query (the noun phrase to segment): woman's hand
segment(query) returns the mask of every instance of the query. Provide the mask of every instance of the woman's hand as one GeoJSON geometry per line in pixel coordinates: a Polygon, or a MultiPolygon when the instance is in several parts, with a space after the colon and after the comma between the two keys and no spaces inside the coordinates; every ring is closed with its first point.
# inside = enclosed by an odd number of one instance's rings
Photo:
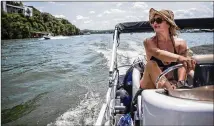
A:
{"type": "Polygon", "coordinates": [[[177,88],[174,84],[172,85],[171,86],[172,89],[176,89],[177,88]]]}
{"type": "Polygon", "coordinates": [[[179,62],[183,64],[188,74],[192,69],[193,71],[195,68],[196,61],[194,59],[182,56],[179,56],[178,61],[179,62]]]}
{"type": "Polygon", "coordinates": [[[173,83],[172,85],[170,84],[165,86],[166,90],[173,90],[177,88],[173,83]]]}

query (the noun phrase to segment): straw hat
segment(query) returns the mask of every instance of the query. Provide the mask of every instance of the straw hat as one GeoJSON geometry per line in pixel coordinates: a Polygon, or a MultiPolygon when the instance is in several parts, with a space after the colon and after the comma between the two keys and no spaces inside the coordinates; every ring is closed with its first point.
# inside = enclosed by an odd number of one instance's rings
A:
{"type": "Polygon", "coordinates": [[[179,28],[176,24],[174,20],[174,15],[172,11],[170,10],[162,10],[158,11],[152,8],[151,8],[149,12],[149,22],[156,14],[159,15],[165,19],[171,26],[178,30],[179,28]]]}

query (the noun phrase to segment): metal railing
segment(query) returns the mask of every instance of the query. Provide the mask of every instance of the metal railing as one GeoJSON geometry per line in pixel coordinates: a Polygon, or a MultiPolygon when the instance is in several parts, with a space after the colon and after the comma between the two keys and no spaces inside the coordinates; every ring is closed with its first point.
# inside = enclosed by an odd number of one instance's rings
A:
{"type": "Polygon", "coordinates": [[[97,119],[96,123],[93,125],[98,126],[104,125],[102,124],[108,125],[112,124],[112,121],[114,117],[115,105],[115,98],[117,86],[119,78],[119,74],[117,66],[117,46],[119,42],[118,37],[118,31],[116,27],[114,34],[113,43],[112,57],[109,72],[109,88],[106,95],[106,100],[104,104],[103,104],[100,112],[97,119]]]}

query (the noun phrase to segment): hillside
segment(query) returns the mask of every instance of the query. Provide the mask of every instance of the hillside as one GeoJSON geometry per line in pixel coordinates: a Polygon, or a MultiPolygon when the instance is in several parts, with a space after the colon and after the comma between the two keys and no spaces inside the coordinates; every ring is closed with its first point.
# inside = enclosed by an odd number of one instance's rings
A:
{"type": "Polygon", "coordinates": [[[81,33],[84,34],[89,32],[91,34],[107,34],[114,33],[114,30],[113,29],[107,30],[95,30],[83,29],[85,30],[80,30],[81,33]]]}
{"type": "Polygon", "coordinates": [[[42,12],[41,12],[32,6],[28,6],[32,8],[33,8],[33,16],[31,17],[26,17],[22,14],[14,13],[13,14],[5,13],[5,12],[1,10],[1,38],[4,39],[14,39],[29,38],[33,37],[32,34],[38,32],[53,33],[51,34],[58,35],[64,35],[66,36],[77,35],[80,33],[80,29],[75,26],[76,25],[71,24],[68,20],[61,18],[57,18],[48,13],[42,12]]]}

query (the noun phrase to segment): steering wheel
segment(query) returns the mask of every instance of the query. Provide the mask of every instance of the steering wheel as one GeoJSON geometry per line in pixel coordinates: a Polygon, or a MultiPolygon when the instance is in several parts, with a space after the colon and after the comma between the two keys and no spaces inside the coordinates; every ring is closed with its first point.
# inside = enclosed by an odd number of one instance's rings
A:
{"type": "MultiPolygon", "coordinates": [[[[172,66],[163,71],[158,77],[155,82],[156,88],[158,88],[158,83],[159,85],[158,81],[159,82],[163,76],[170,72],[174,70],[182,67],[184,65],[182,64],[178,64],[173,66],[172,66]]],[[[191,88],[189,86],[185,85],[184,85],[181,87],[185,86],[183,87],[188,87],[191,88]]],[[[186,80],[185,81],[186,83],[186,80]]]]}

